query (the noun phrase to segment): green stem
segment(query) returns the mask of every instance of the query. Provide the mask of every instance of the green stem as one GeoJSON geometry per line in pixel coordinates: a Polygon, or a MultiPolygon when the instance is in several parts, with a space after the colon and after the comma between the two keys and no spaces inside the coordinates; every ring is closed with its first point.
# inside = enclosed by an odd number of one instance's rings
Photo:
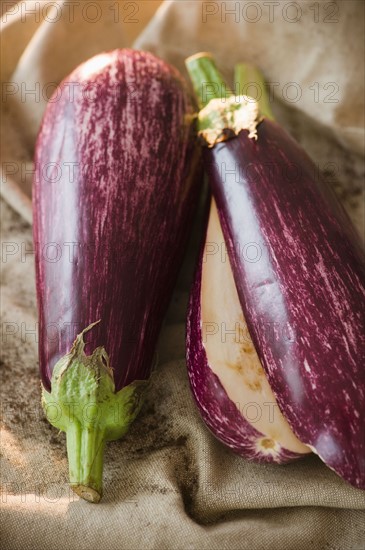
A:
{"type": "Polygon", "coordinates": [[[221,142],[234,138],[243,130],[248,130],[248,138],[257,139],[257,127],[262,119],[259,110],[258,102],[248,97],[236,96],[229,90],[211,55],[204,52],[187,58],[185,63],[201,108],[197,117],[197,128],[198,134],[204,145],[210,148],[221,142]]]}
{"type": "Polygon", "coordinates": [[[219,71],[210,53],[202,52],[186,58],[185,63],[196,95],[198,99],[200,108],[205,107],[211,99],[218,99],[230,97],[234,94],[228,87],[226,81],[219,71]]]}
{"type": "Polygon", "coordinates": [[[252,84],[256,89],[255,95],[259,105],[261,114],[265,117],[274,120],[274,117],[271,109],[270,102],[265,83],[264,77],[260,70],[253,66],[243,63],[235,65],[235,73],[234,77],[236,86],[239,85],[239,90],[238,95],[246,95],[250,96],[249,89],[252,84]]]}
{"type": "Polygon", "coordinates": [[[50,393],[43,389],[42,396],[42,404],[47,417],[51,424],[60,430],[66,432],[67,450],[71,488],[81,497],[91,502],[99,502],[102,495],[103,454],[106,441],[118,439],[124,435],[140,410],[142,402],[141,398],[146,382],[136,381],[115,393],[113,371],[109,365],[109,358],[104,348],[98,347],[90,356],[84,353],[84,333],[96,324],[92,324],[78,335],[69,353],[59,360],[53,370],[50,393]]]}
{"type": "Polygon", "coordinates": [[[69,477],[71,488],[81,497],[91,502],[99,502],[102,495],[102,486],[103,456],[105,444],[105,436],[104,431],[93,425],[83,429],[77,421],[67,429],[67,450],[69,466],[69,477]]]}

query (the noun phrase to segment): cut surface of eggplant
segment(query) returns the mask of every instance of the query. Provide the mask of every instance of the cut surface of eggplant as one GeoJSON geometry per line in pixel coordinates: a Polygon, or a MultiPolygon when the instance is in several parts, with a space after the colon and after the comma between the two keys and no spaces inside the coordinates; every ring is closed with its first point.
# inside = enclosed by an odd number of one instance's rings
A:
{"type": "Polygon", "coordinates": [[[281,448],[297,453],[309,453],[310,449],[299,441],[281,413],[249,334],[237,293],[227,253],[215,203],[213,198],[211,206],[210,217],[208,225],[204,258],[202,266],[201,310],[202,338],[209,366],[219,379],[228,397],[237,407],[242,416],[263,436],[257,439],[258,453],[276,455],[279,461],[281,448]],[[215,250],[214,254],[208,251],[215,250]]]}

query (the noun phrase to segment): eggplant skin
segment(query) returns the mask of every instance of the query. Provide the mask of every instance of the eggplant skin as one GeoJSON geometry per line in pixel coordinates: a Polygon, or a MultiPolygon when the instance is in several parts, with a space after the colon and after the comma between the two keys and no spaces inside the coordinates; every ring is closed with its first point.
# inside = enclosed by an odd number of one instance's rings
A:
{"type": "Polygon", "coordinates": [[[247,459],[260,463],[274,463],[285,464],[303,457],[303,454],[293,452],[278,445],[274,450],[262,451],[265,447],[265,440],[272,441],[257,430],[243,416],[237,407],[228,396],[218,377],[210,368],[202,339],[201,320],[201,297],[202,263],[205,243],[202,245],[201,254],[190,296],[187,323],[187,334],[186,341],[188,376],[192,393],[202,418],[214,436],[234,452],[247,459]]]}
{"type": "Polygon", "coordinates": [[[204,151],[204,161],[217,207],[240,301],[250,334],[280,408],[298,439],[312,448],[328,466],[356,487],[365,489],[365,370],[364,366],[365,332],[365,264],[361,244],[349,219],[330,188],[316,177],[316,167],[299,145],[276,123],[265,119],[258,127],[258,141],[249,138],[244,130],[235,138],[204,151]],[[248,260],[242,252],[248,243],[255,243],[259,252],[256,261],[248,260]]]}
{"type": "Polygon", "coordinates": [[[116,391],[136,380],[149,379],[158,335],[183,257],[196,204],[201,176],[201,157],[192,122],[195,106],[178,71],[148,52],[125,49],[100,54],[77,68],[60,86],[47,107],[36,145],[33,198],[36,259],[36,281],[39,311],[39,354],[41,378],[46,391],[50,391],[52,371],[57,361],[69,351],[77,334],[94,322],[101,320],[86,337],[86,352],[90,353],[98,346],[104,346],[110,358],[116,391]]]}

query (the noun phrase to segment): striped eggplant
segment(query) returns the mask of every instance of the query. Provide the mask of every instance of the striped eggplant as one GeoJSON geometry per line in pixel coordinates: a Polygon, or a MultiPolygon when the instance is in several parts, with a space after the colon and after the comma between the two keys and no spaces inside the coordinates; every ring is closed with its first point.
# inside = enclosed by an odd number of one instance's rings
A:
{"type": "MultiPolygon", "coordinates": [[[[330,188],[316,176],[316,168],[301,147],[274,121],[260,114],[258,102],[250,98],[226,93],[227,87],[210,56],[203,54],[187,59],[187,66],[202,107],[199,116],[199,133],[206,146],[203,154],[205,167],[215,201],[239,300],[250,337],[280,410],[299,441],[319,455],[322,460],[338,474],[356,487],[365,488],[365,439],[364,434],[365,392],[364,346],[365,266],[361,244],[349,219],[330,188]],[[247,255],[248,245],[255,249],[254,258],[247,255]]],[[[197,328],[202,321],[193,317],[199,310],[196,300],[203,302],[205,288],[198,294],[196,283],[190,307],[188,349],[190,371],[197,368],[194,349],[199,351],[197,328]]],[[[220,380],[229,396],[235,381],[220,380]]],[[[201,385],[197,382],[194,392],[199,394],[201,385]]],[[[246,362],[242,362],[242,368],[247,370],[246,362]]]]}
{"type": "Polygon", "coordinates": [[[36,146],[33,200],[34,208],[34,237],[36,252],[36,277],[40,324],[39,335],[39,357],[43,391],[43,405],[50,423],[66,432],[71,488],[84,499],[97,503],[102,493],[103,450],[105,442],[122,437],[139,411],[143,392],[150,375],[158,334],[175,283],[187,240],[197,199],[200,176],[200,150],[193,127],[194,105],[182,78],[176,70],[150,53],[125,49],[98,55],[80,66],[62,82],[46,109],[36,146]]]}
{"type": "Polygon", "coordinates": [[[293,433],[279,409],[255,349],[250,338],[242,311],[228,258],[214,198],[211,204],[207,229],[189,303],[187,330],[187,361],[189,380],[195,399],[203,419],[209,428],[216,437],[235,452],[246,458],[259,462],[287,463],[299,458],[311,450],[302,444],[293,433]]]}

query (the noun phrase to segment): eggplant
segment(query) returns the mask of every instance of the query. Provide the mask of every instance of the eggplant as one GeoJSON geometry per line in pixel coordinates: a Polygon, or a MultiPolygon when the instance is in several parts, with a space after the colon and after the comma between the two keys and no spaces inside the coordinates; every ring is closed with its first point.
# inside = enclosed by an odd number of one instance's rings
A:
{"type": "MultiPolygon", "coordinates": [[[[311,451],[297,439],[280,411],[250,337],[239,300],[214,199],[212,199],[207,227],[201,249],[200,258],[190,299],[187,326],[187,361],[189,382],[202,417],[212,433],[230,449],[248,459],[257,462],[279,463],[284,464],[300,458],[311,451]]],[[[260,103],[260,111],[272,119],[272,114],[263,94],[260,103]]],[[[262,86],[261,75],[251,68],[250,81],[262,86]]]]}
{"type": "Polygon", "coordinates": [[[179,72],[150,53],[126,49],[100,54],[81,65],[62,83],[47,107],[36,144],[33,198],[36,259],[36,282],[39,312],[39,361],[43,392],[42,401],[48,420],[66,434],[71,488],[83,498],[92,502],[100,501],[102,493],[103,450],[106,441],[122,437],[138,413],[153,365],[157,339],[184,253],[197,200],[201,175],[201,154],[194,130],[194,102],[179,72]]]}
{"type": "Polygon", "coordinates": [[[238,296],[229,261],[226,257],[224,239],[214,198],[212,199],[205,238],[201,250],[200,257],[189,302],[187,329],[187,365],[190,385],[201,415],[211,432],[223,443],[233,451],[250,460],[261,463],[275,463],[284,464],[300,458],[311,451],[297,439],[279,409],[255,349],[249,335],[238,296]]]}
{"type": "MultiPolygon", "coordinates": [[[[347,215],[330,188],[318,178],[314,164],[300,146],[273,120],[260,114],[258,102],[250,98],[226,93],[227,86],[209,55],[200,54],[187,59],[187,66],[202,108],[199,114],[199,133],[205,145],[202,157],[216,205],[238,297],[251,339],[281,412],[299,441],[317,454],[335,472],[356,487],[365,489],[365,439],[364,435],[365,389],[364,349],[365,263],[360,240],[347,215]],[[249,261],[244,252],[251,243],[257,248],[256,261],[249,261]]],[[[195,352],[200,346],[196,329],[202,321],[193,317],[199,309],[196,301],[203,300],[204,288],[198,293],[196,284],[190,305],[188,347],[187,354],[190,372],[198,369],[195,352]]],[[[200,392],[201,382],[197,382],[195,393],[200,392]]]]}

